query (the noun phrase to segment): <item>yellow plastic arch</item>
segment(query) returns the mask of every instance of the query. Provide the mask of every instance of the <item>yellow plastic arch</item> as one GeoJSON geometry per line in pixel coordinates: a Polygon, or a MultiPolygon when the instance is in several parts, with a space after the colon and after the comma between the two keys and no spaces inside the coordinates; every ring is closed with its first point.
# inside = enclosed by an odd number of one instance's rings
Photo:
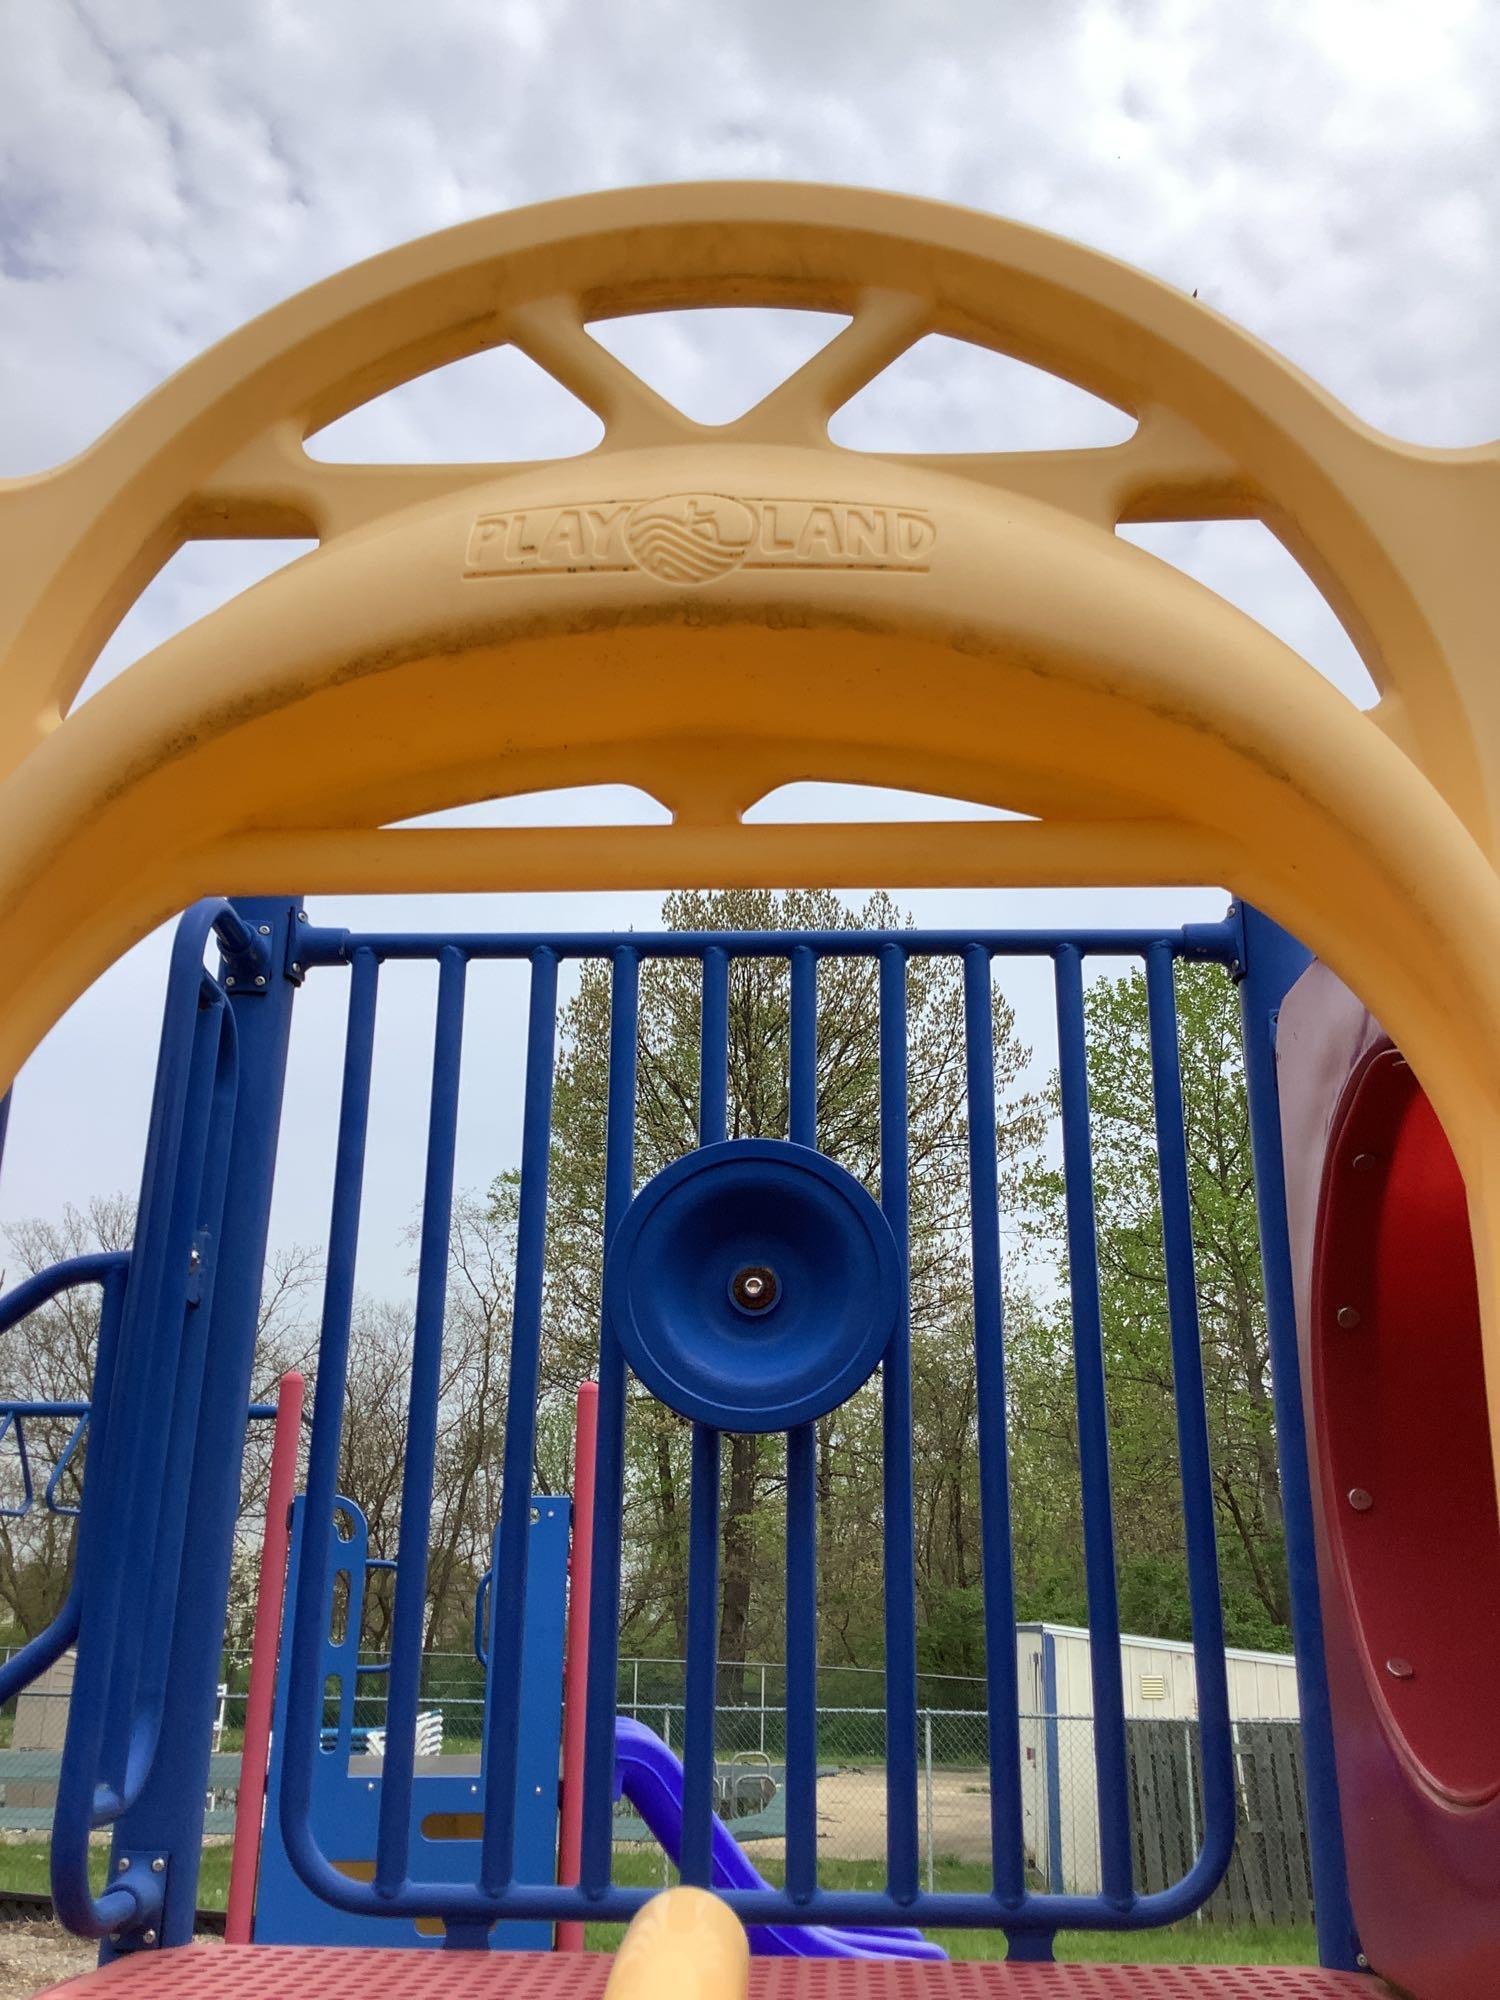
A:
{"type": "Polygon", "coordinates": [[[1265,348],[1194,301],[1109,259],[1015,224],[903,198],[826,188],[720,184],[591,196],[465,225],[370,261],[287,302],[190,365],[74,462],[0,487],[0,939],[7,971],[0,1072],[7,1077],[90,979],[153,924],[201,893],[763,884],[1228,883],[1298,933],[1358,991],[1400,1042],[1442,1115],[1470,1187],[1488,1343],[1493,1433],[1500,1442],[1500,688],[1493,669],[1500,450],[1422,451],[1375,434],[1265,348]],[[852,453],[829,443],[829,415],[926,332],[954,334],[1057,372],[1139,418],[1131,440],[1106,450],[942,456],[852,453]],[[313,461],[303,439],[353,406],[439,364],[509,340],[602,417],[604,441],[584,457],[522,465],[348,466],[313,461]],[[836,310],[849,327],[737,423],[705,428],[680,415],[586,334],[588,320],[650,309],[730,303],[836,310]],[[1347,626],[1382,694],[1361,714],[1293,653],[1219,599],[1113,534],[1121,520],[1260,518],[1302,563],[1347,626]],[[186,539],[315,535],[320,548],[143,658],[72,715],[66,709],[110,631],[159,567],[186,539]],[[475,798],[600,780],[639,784],[672,808],[672,825],[624,830],[382,831],[388,822],[475,798]],[[895,785],[1019,807],[1035,822],[745,827],[739,814],[776,786],[805,777],[895,785]]]}

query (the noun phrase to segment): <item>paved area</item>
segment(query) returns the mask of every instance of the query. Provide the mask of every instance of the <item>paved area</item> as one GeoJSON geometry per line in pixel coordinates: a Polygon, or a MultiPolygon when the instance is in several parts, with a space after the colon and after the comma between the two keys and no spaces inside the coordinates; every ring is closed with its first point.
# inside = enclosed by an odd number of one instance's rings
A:
{"type": "MultiPolygon", "coordinates": [[[[828,1859],[877,1861],[885,1856],[885,1768],[844,1769],[819,1780],[817,1788],[819,1851],[828,1859]]],[[[986,1862],[990,1853],[988,1772],[978,1768],[934,1770],[931,1791],[934,1854],[960,1860],[986,1862]]],[[[756,1840],[747,1848],[753,1859],[783,1856],[784,1842],[777,1840],[756,1840]]],[[[925,1847],[926,1780],[919,1777],[919,1817],[925,1847]]]]}

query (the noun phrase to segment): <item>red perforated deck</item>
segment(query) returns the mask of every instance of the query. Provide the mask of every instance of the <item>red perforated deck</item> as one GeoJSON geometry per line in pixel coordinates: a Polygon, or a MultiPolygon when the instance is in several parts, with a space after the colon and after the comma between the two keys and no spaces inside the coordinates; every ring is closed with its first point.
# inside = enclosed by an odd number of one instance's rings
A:
{"type": "MultiPolygon", "coordinates": [[[[292,1947],[193,1947],[170,1952],[142,1954],[52,1988],[51,1995],[86,2000],[258,2000],[601,2000],[612,1961],[606,1954],[483,1954],[292,1947]]],[[[1379,2000],[1387,1989],[1366,1977],[1307,1968],[930,1964],[763,1959],[752,1962],[751,2000],[1379,2000]]]]}

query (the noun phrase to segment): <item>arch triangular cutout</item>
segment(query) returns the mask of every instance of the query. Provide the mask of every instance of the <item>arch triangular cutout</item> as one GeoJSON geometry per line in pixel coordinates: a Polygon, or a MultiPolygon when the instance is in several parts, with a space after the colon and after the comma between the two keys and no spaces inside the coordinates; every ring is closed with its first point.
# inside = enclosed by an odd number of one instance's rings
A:
{"type": "Polygon", "coordinates": [[[70,713],[146,653],[318,546],[312,539],[190,541],[176,552],[149,583],[104,646],[70,706],[70,713]]]}
{"type": "Polygon", "coordinates": [[[760,798],[742,815],[745,823],[881,823],[898,820],[1024,820],[1033,816],[974,801],[896,788],[859,784],[798,780],[778,787],[760,798]]]}
{"type": "Polygon", "coordinates": [[[310,437],[306,447],[313,458],[336,463],[407,463],[517,461],[575,456],[592,449],[603,435],[602,421],[540,366],[508,344],[467,357],[421,375],[352,410],[310,437]]]}
{"type": "Polygon", "coordinates": [[[601,784],[545,790],[488,799],[388,823],[384,830],[575,826],[620,826],[669,824],[672,816],[668,810],[643,789],[627,784],[601,784]]]}
{"type": "Polygon", "coordinates": [[[692,420],[707,425],[730,423],[750,410],[822,348],[849,322],[846,316],[793,309],[732,307],[653,312],[589,323],[589,333],[667,401],[692,420]]]}
{"type": "Polygon", "coordinates": [[[1053,374],[968,342],[932,333],[916,343],[835,413],[829,428],[833,442],[855,450],[935,453],[1023,451],[1106,447],[1125,441],[1137,426],[1130,415],[1053,374]]]}
{"type": "Polygon", "coordinates": [[[1287,644],[1361,709],[1374,706],[1380,693],[1347,632],[1311,578],[1269,528],[1254,520],[1217,521],[1125,524],[1117,530],[1121,537],[1179,569],[1230,602],[1287,644]]]}

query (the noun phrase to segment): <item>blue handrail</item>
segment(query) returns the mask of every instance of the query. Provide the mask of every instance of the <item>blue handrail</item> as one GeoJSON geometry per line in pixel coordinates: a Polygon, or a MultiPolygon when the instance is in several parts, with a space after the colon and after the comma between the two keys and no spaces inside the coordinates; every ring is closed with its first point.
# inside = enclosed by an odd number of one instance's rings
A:
{"type": "MultiPolygon", "coordinates": [[[[101,1285],[103,1297],[95,1367],[96,1384],[107,1384],[112,1366],[123,1293],[130,1262],[129,1251],[94,1253],[64,1260],[23,1281],[0,1298],[0,1335],[64,1291],[92,1284],[101,1285]]],[[[0,1705],[4,1704],[51,1667],[77,1639],[81,1606],[80,1564],[75,1555],[74,1573],[64,1602],[46,1628],[0,1665],[0,1705]]],[[[37,1413],[45,1413],[46,1405],[37,1405],[37,1413]]],[[[22,1413],[26,1405],[14,1405],[22,1413]]]]}
{"type": "MultiPolygon", "coordinates": [[[[961,973],[970,1117],[968,1142],[990,1716],[992,1886],[956,1895],[923,1889],[918,1844],[911,1400],[905,1314],[882,1362],[883,1524],[886,1542],[887,1880],[884,1889],[828,1892],[816,1884],[816,1444],[809,1431],[788,1437],[787,1887],[733,1887],[730,1902],[746,1922],[1000,1926],[1020,1953],[1042,1952],[1061,1927],[1140,1929],[1177,1920],[1202,1904],[1222,1879],[1234,1835],[1234,1790],[1189,1216],[1173,969],[1180,960],[1234,965],[1241,938],[1239,923],[1103,931],[669,933],[647,935],[403,935],[299,930],[302,966],[351,968],[348,1025],[307,1502],[310,1519],[331,1518],[353,1301],[377,988],[382,961],[426,959],[439,966],[422,1245],[375,1880],[360,1884],[335,1869],[310,1826],[312,1761],[318,1753],[322,1716],[327,1556],[303,1562],[287,1653],[286,1767],[279,1817],[292,1866],[313,1892],[343,1910],[487,1925],[498,1918],[624,1920],[649,1894],[611,1882],[627,1366],[612,1332],[604,1330],[599,1361],[599,1413],[581,1883],[578,1889],[513,1879],[514,1621],[487,1620],[482,1582],[475,1601],[476,1647],[489,1655],[484,1756],[486,1834],[474,1879],[419,1883],[409,1878],[413,1759],[425,1613],[426,1555],[466,965],[482,958],[524,961],[531,973],[520,1210],[498,1547],[514,1604],[530,1501],[558,964],[583,957],[610,968],[609,1070],[602,1245],[606,1251],[635,1193],[636,1046],[641,965],[657,957],[702,965],[698,1140],[713,1144],[725,1132],[728,1002],[733,966],[746,958],[786,960],[791,970],[790,1137],[795,1145],[816,1145],[818,973],[834,959],[874,961],[879,993],[881,1206],[903,1248],[908,1220],[906,986],[913,959],[951,958],[961,973]],[[1023,956],[1052,961],[1057,998],[1073,1325],[1084,1462],[1086,1569],[1092,1628],[1102,1876],[1099,1894],[1039,1893],[1027,1887],[1022,1829],[1007,1461],[993,1057],[992,961],[1023,956]],[[1170,1318],[1203,1748],[1203,1844],[1191,1868],[1171,1887],[1143,1894],[1134,1883],[1082,1005],[1085,959],[1107,955],[1146,965],[1170,1318]]],[[[712,1726],[716,1656],[719,1432],[699,1423],[693,1433],[681,1869],[688,1880],[712,1875],[712,1726]]]]}
{"type": "Polygon", "coordinates": [[[174,936],[136,1234],[109,1382],[96,1375],[91,1460],[78,1531],[78,1653],[53,1824],[50,1881],[59,1920],[79,1934],[100,1937],[149,1926],[160,1912],[165,1886],[157,1873],[133,1870],[94,1896],[88,1876],[93,1831],[121,1817],[142,1794],[161,1740],[166,1672],[177,1617],[192,1613],[177,1603],[177,1581],[186,1517],[177,1487],[190,1465],[204,1359],[203,1347],[213,1272],[212,1248],[222,1211],[237,1083],[237,1039],[224,989],[203,964],[212,936],[247,979],[265,958],[257,936],[226,901],[208,898],[184,915],[174,936]],[[137,1560],[123,1562],[116,1542],[127,1533],[137,1560]]]}

